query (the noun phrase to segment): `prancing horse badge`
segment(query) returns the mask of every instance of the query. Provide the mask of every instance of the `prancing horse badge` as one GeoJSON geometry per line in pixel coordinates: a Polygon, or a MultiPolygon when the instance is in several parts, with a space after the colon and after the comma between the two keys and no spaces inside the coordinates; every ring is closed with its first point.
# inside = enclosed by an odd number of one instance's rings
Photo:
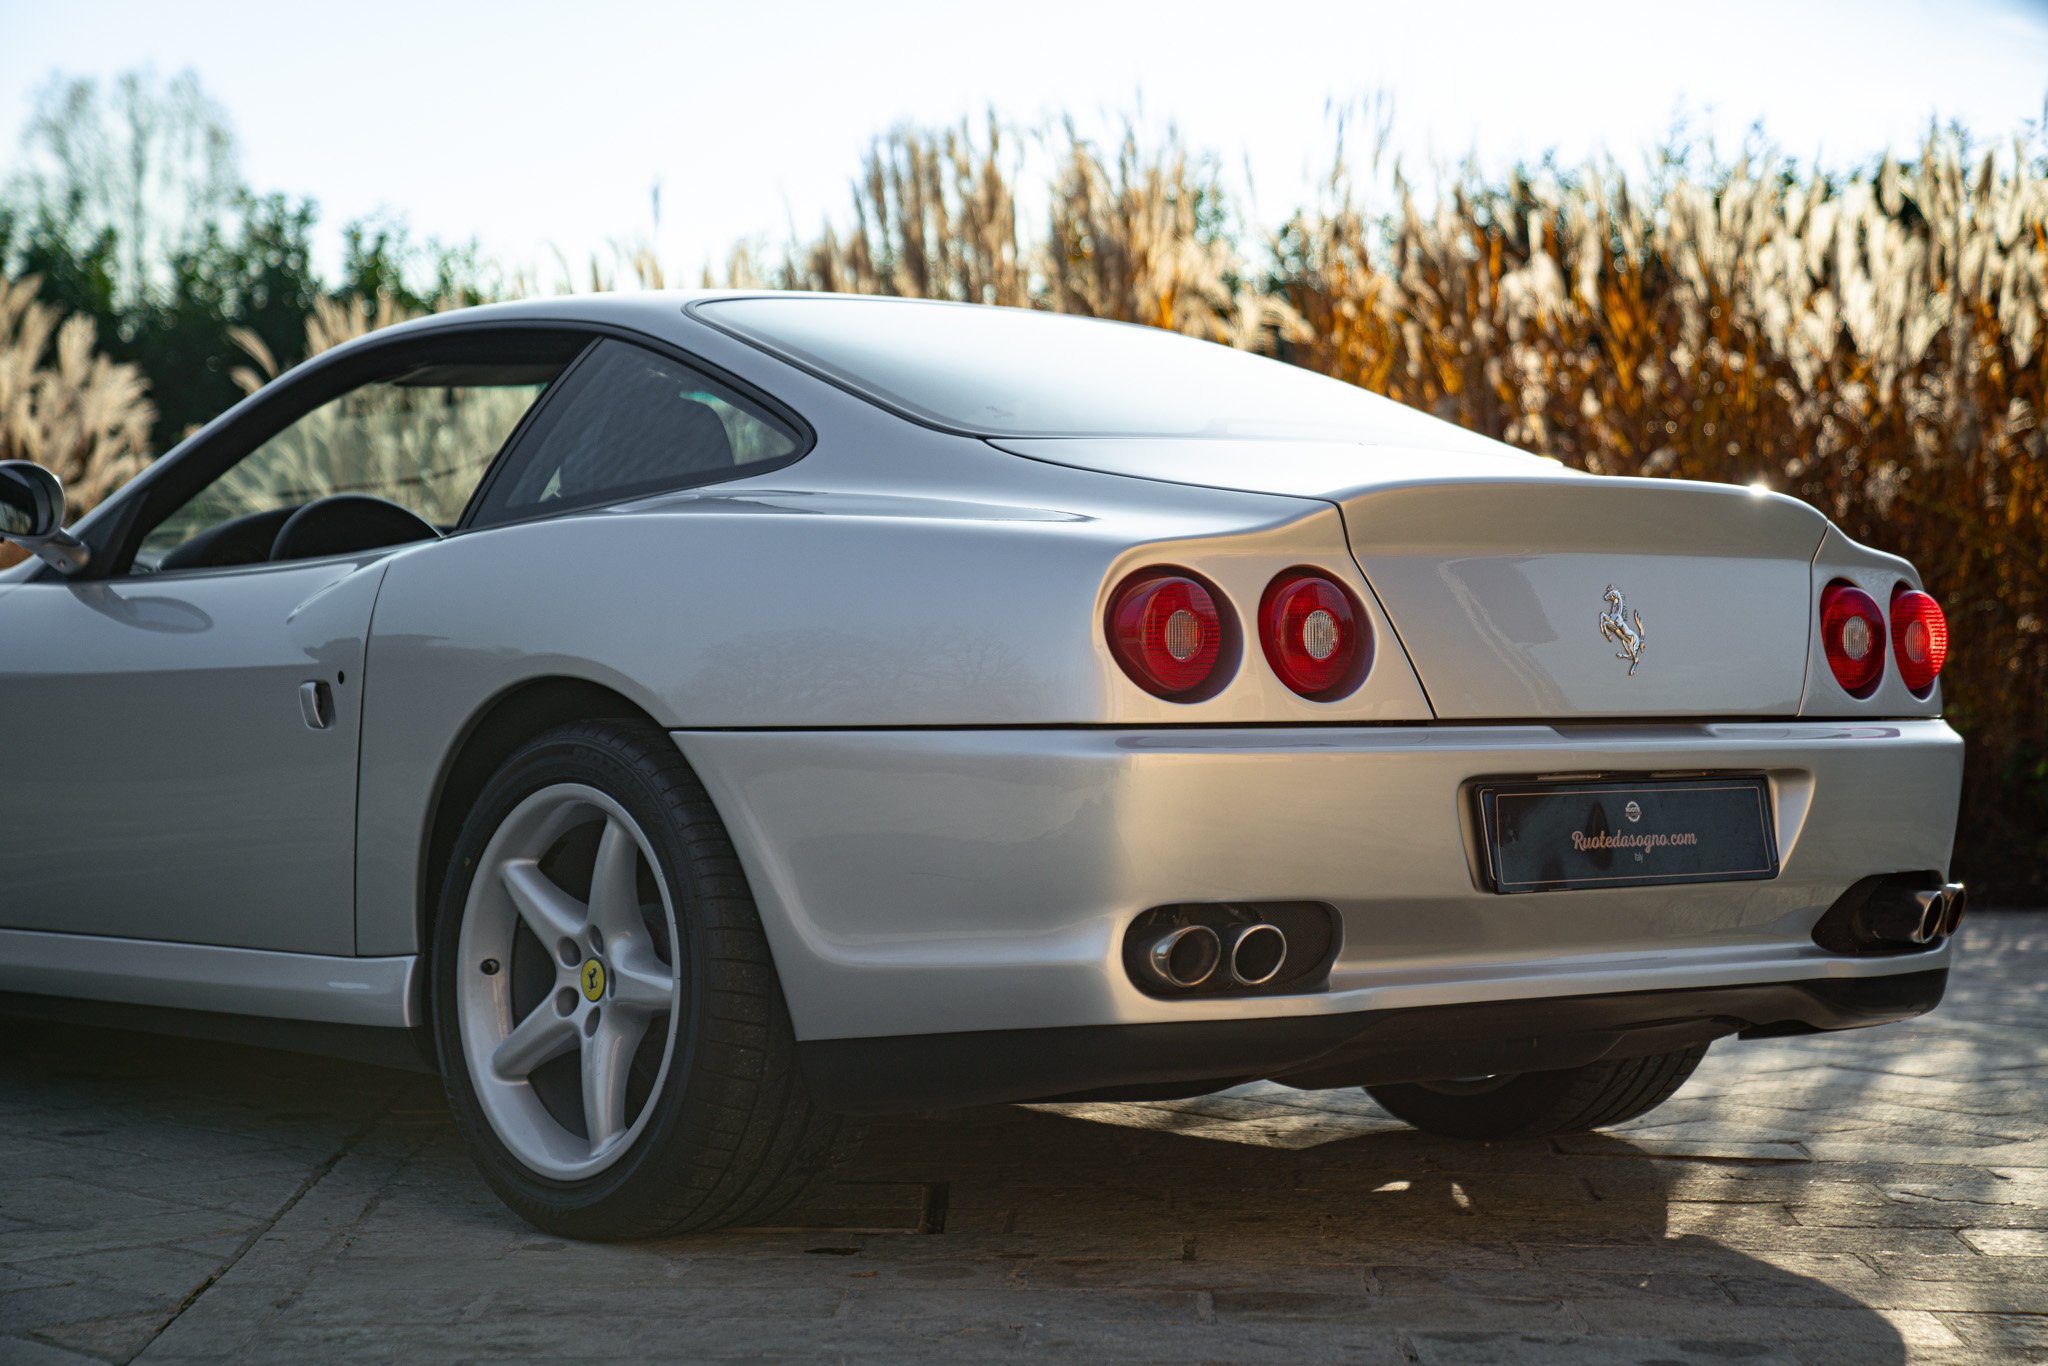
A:
{"type": "Polygon", "coordinates": [[[1640,611],[1629,612],[1622,592],[1611,584],[1605,588],[1604,598],[1606,606],[1599,619],[1599,628],[1602,638],[1621,647],[1615,658],[1629,661],[1628,675],[1632,677],[1636,674],[1646,647],[1646,634],[1640,611]]]}

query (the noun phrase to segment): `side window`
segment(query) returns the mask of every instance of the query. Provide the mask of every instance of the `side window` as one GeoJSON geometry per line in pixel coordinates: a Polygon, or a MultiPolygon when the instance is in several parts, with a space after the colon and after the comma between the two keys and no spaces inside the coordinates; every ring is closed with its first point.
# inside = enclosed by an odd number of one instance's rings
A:
{"type": "MultiPolygon", "coordinates": [[[[386,379],[366,383],[317,406],[265,440],[152,528],[141,542],[134,566],[140,571],[224,566],[269,560],[278,533],[293,513],[311,503],[342,494],[363,495],[399,506],[439,532],[452,530],[500,449],[576,348],[546,361],[423,364],[386,379]]],[[[386,508],[381,512],[387,522],[403,515],[386,508]]]]}
{"type": "Polygon", "coordinates": [[[795,430],[756,403],[688,367],[628,343],[606,339],[585,358],[483,496],[473,523],[482,526],[736,477],[799,454],[803,443],[795,430]]]}

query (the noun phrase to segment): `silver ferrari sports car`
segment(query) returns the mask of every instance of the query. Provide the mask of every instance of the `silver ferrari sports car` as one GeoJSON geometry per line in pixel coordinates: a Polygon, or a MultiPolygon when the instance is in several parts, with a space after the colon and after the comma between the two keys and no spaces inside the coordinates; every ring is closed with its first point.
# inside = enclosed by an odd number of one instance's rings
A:
{"type": "Polygon", "coordinates": [[[1303,1088],[1363,1087],[1392,1114],[1434,1134],[1509,1139],[1616,1124],[1669,1098],[1715,1041],[1896,1022],[1939,1002],[1964,894],[1947,876],[1963,749],[1940,715],[1947,623],[1908,562],[1852,542],[1809,505],[1757,488],[1585,475],[1285,364],[1151,329],[985,306],[732,291],[539,300],[456,312],[379,332],[307,362],[199,431],[73,528],[47,470],[0,464],[0,534],[33,555],[0,577],[0,987],[7,1010],[229,1035],[432,1067],[485,1177],[519,1215],[573,1237],[628,1237],[764,1220],[803,1196],[873,1114],[999,1101],[1192,1096],[1263,1078],[1303,1088]]]}

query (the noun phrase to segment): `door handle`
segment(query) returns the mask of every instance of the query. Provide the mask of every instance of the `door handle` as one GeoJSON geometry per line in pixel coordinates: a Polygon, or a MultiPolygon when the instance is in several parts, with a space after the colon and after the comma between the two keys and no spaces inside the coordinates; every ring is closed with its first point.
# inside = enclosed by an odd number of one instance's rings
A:
{"type": "Polygon", "coordinates": [[[320,681],[306,681],[300,685],[298,696],[301,713],[306,725],[313,730],[325,730],[331,726],[334,718],[334,712],[331,692],[327,684],[320,681]]]}

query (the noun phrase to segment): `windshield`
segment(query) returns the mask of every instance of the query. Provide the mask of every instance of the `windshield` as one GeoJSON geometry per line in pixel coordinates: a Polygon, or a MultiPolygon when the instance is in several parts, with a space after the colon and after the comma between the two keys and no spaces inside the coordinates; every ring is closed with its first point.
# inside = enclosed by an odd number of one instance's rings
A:
{"type": "Polygon", "coordinates": [[[698,316],[922,422],[956,431],[995,437],[1219,437],[1352,441],[1438,447],[1470,440],[1457,429],[1379,395],[1287,364],[1159,329],[1022,309],[893,299],[790,295],[712,300],[695,306],[698,316]]]}

